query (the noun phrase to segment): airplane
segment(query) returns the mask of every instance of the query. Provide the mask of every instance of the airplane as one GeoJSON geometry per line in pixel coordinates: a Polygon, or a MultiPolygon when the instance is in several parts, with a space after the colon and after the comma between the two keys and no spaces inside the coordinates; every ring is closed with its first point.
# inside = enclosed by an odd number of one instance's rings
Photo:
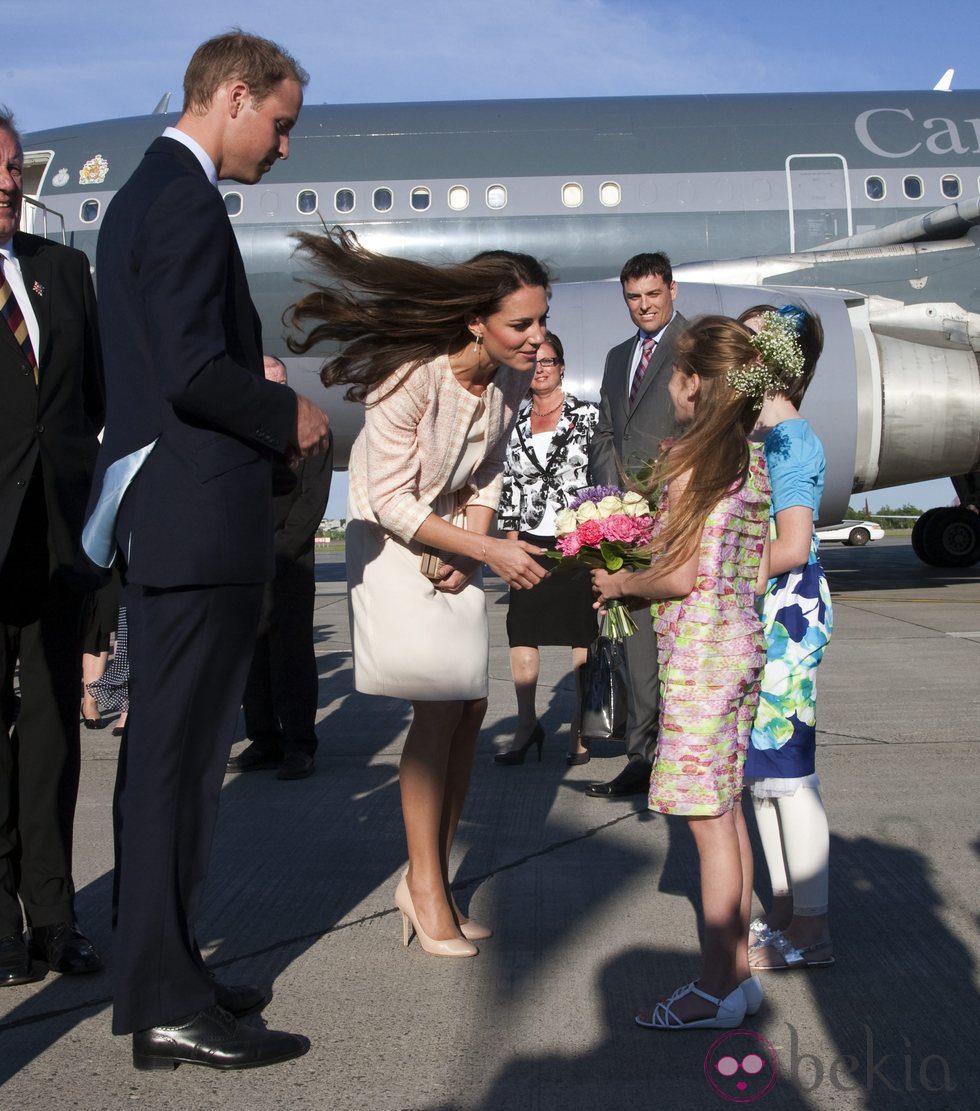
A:
{"type": "MultiPolygon", "coordinates": [[[[373,250],[440,261],[465,258],[488,247],[526,251],[547,262],[555,274],[550,323],[566,344],[568,386],[577,396],[596,399],[606,350],[629,333],[617,275],[626,258],[642,250],[663,250],[674,260],[680,311],[736,313],[754,303],[802,300],[822,317],[828,342],[803,409],[827,447],[828,465],[822,519],[839,520],[852,494],[950,475],[961,506],[931,510],[917,521],[911,541],[919,558],[932,565],[969,566],[980,557],[980,91],[948,91],[950,73],[934,91],[680,96],[305,106],[291,137],[290,155],[254,186],[219,184],[239,242],[269,351],[285,359],[293,385],[329,410],[341,468],[361,423],[361,410],[319,384],[320,357],[291,357],[281,314],[300,294],[311,274],[290,233],[341,224],[373,250]]],[[[151,115],[57,128],[25,135],[25,230],[61,237],[94,258],[99,227],[107,206],[155,136],[176,119],[165,96],[151,115]]]]}

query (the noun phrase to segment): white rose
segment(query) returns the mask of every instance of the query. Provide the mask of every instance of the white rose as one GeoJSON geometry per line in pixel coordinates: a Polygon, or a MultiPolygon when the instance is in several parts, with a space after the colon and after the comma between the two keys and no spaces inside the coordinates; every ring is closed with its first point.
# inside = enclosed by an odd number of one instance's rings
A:
{"type": "Polygon", "coordinates": [[[576,510],[576,517],[578,524],[588,520],[598,519],[600,515],[598,507],[594,502],[586,501],[576,510]]]}
{"type": "Polygon", "coordinates": [[[635,491],[629,491],[624,495],[623,502],[623,510],[627,516],[635,517],[646,516],[650,514],[650,508],[647,499],[635,491]]]}
{"type": "Polygon", "coordinates": [[[556,514],[555,521],[555,532],[556,536],[562,536],[570,534],[574,532],[577,526],[576,512],[566,508],[561,510],[556,514]]]}
{"type": "Polygon", "coordinates": [[[623,512],[623,501],[617,496],[612,495],[602,498],[598,505],[599,517],[604,519],[616,514],[623,512]]]}

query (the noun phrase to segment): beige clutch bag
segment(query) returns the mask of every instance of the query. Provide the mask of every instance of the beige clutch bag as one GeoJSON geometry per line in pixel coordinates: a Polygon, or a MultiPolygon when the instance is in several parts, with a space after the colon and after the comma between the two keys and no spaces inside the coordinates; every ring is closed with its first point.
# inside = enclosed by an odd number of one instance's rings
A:
{"type": "Polygon", "coordinates": [[[439,577],[439,569],[444,561],[441,552],[438,550],[427,546],[423,546],[420,567],[421,573],[427,578],[432,581],[437,581],[439,577]]]}

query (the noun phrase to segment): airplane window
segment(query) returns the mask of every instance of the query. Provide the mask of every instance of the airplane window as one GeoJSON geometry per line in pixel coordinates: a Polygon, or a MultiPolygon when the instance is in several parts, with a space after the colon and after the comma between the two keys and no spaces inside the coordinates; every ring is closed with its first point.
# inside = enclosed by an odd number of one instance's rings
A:
{"type": "Polygon", "coordinates": [[[570,182],[562,185],[561,196],[563,205],[571,208],[578,207],[583,203],[584,193],[582,186],[578,183],[574,182],[570,182]]]}
{"type": "Polygon", "coordinates": [[[607,207],[615,207],[619,205],[622,199],[621,188],[617,182],[605,182],[600,185],[599,194],[600,202],[607,207]]]}
{"type": "Polygon", "coordinates": [[[309,214],[315,212],[318,206],[318,197],[316,191],[306,189],[300,191],[297,196],[297,208],[300,213],[309,214]]]}
{"type": "Polygon", "coordinates": [[[375,190],[373,196],[373,205],[376,211],[385,212],[391,209],[393,202],[393,195],[391,189],[382,187],[375,190]]]}
{"type": "Polygon", "coordinates": [[[961,194],[961,183],[958,176],[949,174],[951,175],[944,175],[941,180],[941,189],[944,197],[951,199],[957,199],[961,194]]]}
{"type": "Polygon", "coordinates": [[[90,199],[83,202],[80,208],[80,219],[84,222],[93,222],[98,218],[100,209],[100,202],[96,199],[90,199]]]}
{"type": "Polygon", "coordinates": [[[227,213],[231,217],[237,216],[242,212],[243,206],[243,199],[241,194],[237,192],[228,192],[223,195],[223,199],[227,213]]]}
{"type": "Polygon", "coordinates": [[[908,175],[903,180],[903,189],[905,197],[909,199],[920,199],[923,195],[924,189],[922,179],[914,175],[908,175]]]}
{"type": "Polygon", "coordinates": [[[505,186],[499,184],[495,184],[488,187],[486,193],[486,204],[489,209],[501,209],[505,207],[507,203],[507,190],[505,186]]]}
{"type": "Polygon", "coordinates": [[[866,179],[865,186],[866,196],[870,199],[875,201],[884,199],[886,195],[886,185],[883,179],[877,176],[871,176],[866,179]]]}
{"type": "Polygon", "coordinates": [[[355,194],[353,190],[344,188],[336,191],[334,199],[334,204],[336,211],[345,213],[353,211],[355,204],[355,194]]]}
{"type": "Polygon", "coordinates": [[[413,209],[417,211],[427,211],[431,204],[431,194],[429,189],[425,187],[416,187],[412,189],[410,196],[410,202],[413,209]]]}
{"type": "Polygon", "coordinates": [[[448,196],[448,203],[450,208],[456,211],[460,211],[466,209],[469,203],[469,191],[465,186],[459,185],[454,185],[449,189],[448,196]]]}

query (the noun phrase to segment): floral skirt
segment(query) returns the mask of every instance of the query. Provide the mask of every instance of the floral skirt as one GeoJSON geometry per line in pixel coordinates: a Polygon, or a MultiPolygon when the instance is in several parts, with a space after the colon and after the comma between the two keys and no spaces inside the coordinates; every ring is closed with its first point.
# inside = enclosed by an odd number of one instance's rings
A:
{"type": "MultiPolygon", "coordinates": [[[[814,774],[816,738],[816,671],[831,636],[833,619],[829,587],[819,562],[813,557],[802,570],[787,572],[770,581],[763,603],[763,623],[767,645],[767,658],[762,680],[759,707],[752,731],[745,769],[745,777],[760,780],[795,780],[814,774]]],[[[764,793],[773,793],[771,783],[764,793]]]]}

